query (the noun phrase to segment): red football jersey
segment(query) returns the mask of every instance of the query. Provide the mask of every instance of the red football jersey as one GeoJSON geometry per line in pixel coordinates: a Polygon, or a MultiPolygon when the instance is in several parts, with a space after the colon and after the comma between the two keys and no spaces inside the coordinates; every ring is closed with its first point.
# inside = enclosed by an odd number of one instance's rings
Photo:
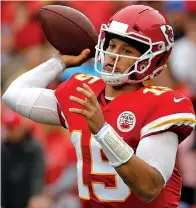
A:
{"type": "Polygon", "coordinates": [[[101,148],[100,144],[94,139],[91,133],[88,129],[85,118],[83,116],[69,112],[69,108],[83,108],[79,104],[75,103],[69,99],[70,95],[85,99],[75,88],[81,86],[86,82],[94,92],[100,105],[106,122],[110,124],[118,133],[135,151],[141,139],[149,135],[165,131],[172,131],[178,134],[180,142],[186,138],[192,131],[195,124],[195,116],[192,104],[186,97],[179,92],[167,88],[150,86],[151,87],[144,87],[134,92],[125,93],[114,99],[110,102],[106,104],[104,92],[105,83],[98,77],[82,74],[76,74],[66,82],[62,83],[57,89],[55,93],[58,103],[61,121],[63,116],[66,121],[67,125],[71,133],[71,139],[77,154],[77,159],[78,185],[79,195],[81,199],[82,207],[87,208],[101,208],[105,207],[110,208],[144,208],[156,208],[177,207],[180,197],[182,180],[176,165],[172,175],[167,184],[156,199],[149,203],[142,202],[128,187],[122,180],[113,167],[109,163],[101,148]]]}

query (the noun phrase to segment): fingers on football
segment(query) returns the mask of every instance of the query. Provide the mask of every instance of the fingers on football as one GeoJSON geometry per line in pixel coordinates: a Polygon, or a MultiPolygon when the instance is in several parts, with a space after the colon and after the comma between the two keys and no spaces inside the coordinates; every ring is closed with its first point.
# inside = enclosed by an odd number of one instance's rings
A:
{"type": "Polygon", "coordinates": [[[87,60],[88,58],[89,53],[90,55],[90,49],[84,49],[78,57],[77,57],[79,62],[83,62],[87,60]]]}
{"type": "Polygon", "coordinates": [[[86,110],[84,110],[76,108],[69,108],[69,111],[77,114],[84,115],[82,116],[87,117],[87,115],[88,115],[86,110]]]}
{"type": "Polygon", "coordinates": [[[87,58],[90,52],[90,49],[85,49],[81,52],[80,56],[81,55],[85,58],[86,57],[87,58]]]}
{"type": "Polygon", "coordinates": [[[84,83],[83,86],[85,89],[93,95],[94,95],[94,93],[88,85],[84,83]]]}
{"type": "Polygon", "coordinates": [[[85,98],[85,101],[83,100],[74,96],[70,96],[70,100],[74,101],[74,102],[79,104],[86,108],[87,109],[89,109],[88,103],[86,101],[87,101],[85,98]]]}
{"type": "Polygon", "coordinates": [[[86,90],[86,89],[79,87],[77,87],[77,91],[84,95],[84,96],[90,100],[93,98],[93,94],[86,90]]]}

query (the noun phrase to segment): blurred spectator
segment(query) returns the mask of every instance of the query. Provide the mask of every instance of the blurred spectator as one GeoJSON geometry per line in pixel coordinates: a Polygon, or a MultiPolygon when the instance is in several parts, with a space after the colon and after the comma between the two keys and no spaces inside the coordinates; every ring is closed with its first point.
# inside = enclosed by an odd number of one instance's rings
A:
{"type": "Polygon", "coordinates": [[[57,126],[43,125],[39,125],[39,129],[35,129],[34,132],[37,141],[38,141],[42,144],[44,152],[46,164],[45,169],[45,184],[49,185],[50,184],[54,184],[65,168],[71,164],[75,164],[76,162],[76,154],[73,146],[71,142],[70,137],[68,130],[64,130],[64,129],[57,126]]]}
{"type": "Polygon", "coordinates": [[[190,207],[188,206],[196,204],[196,195],[195,197],[196,189],[196,150],[194,147],[196,140],[196,132],[194,131],[179,147],[179,166],[181,173],[183,181],[183,184],[181,196],[181,208],[190,207]]]}
{"type": "Polygon", "coordinates": [[[187,12],[194,13],[196,13],[196,2],[194,1],[185,1],[185,3],[184,1],[187,12]]]}
{"type": "Polygon", "coordinates": [[[172,70],[173,75],[180,85],[188,85],[189,87],[192,91],[195,96],[193,97],[196,97],[196,72],[195,74],[196,68],[195,62],[196,58],[196,13],[190,13],[192,14],[188,14],[188,18],[185,27],[186,36],[182,38],[176,42],[175,46],[171,55],[170,58],[171,72],[172,70]]]}
{"type": "Polygon", "coordinates": [[[65,166],[65,168],[61,175],[56,181],[55,183],[50,185],[46,186],[46,193],[48,193],[50,197],[54,200],[56,208],[79,208],[80,206],[80,201],[78,196],[77,183],[77,175],[76,164],[74,164],[70,162],[66,168],[65,166]]]}
{"type": "Polygon", "coordinates": [[[64,207],[73,208],[75,203],[77,207],[79,200],[77,190],[77,185],[76,180],[77,182],[76,169],[76,155],[75,150],[72,144],[70,139],[70,135],[67,129],[65,129],[55,126],[44,125],[40,125],[34,129],[34,134],[38,140],[42,145],[44,149],[45,161],[46,161],[45,174],[45,190],[48,195],[54,200],[55,204],[62,204],[63,202],[64,207]],[[70,202],[69,197],[73,198],[72,199],[73,206],[67,206],[70,202]]]}
{"type": "Polygon", "coordinates": [[[15,43],[15,49],[19,50],[25,48],[26,48],[35,44],[42,43],[44,40],[44,35],[37,19],[36,18],[36,13],[40,10],[38,9],[46,3],[42,2],[44,3],[38,1],[36,2],[14,2],[10,1],[12,2],[3,2],[2,5],[2,25],[9,25],[11,28],[13,32],[15,43]]]}
{"type": "Polygon", "coordinates": [[[11,60],[10,55],[12,52],[14,48],[14,41],[13,32],[10,26],[8,25],[3,25],[1,29],[1,47],[2,51],[1,56],[1,67],[6,67],[4,66],[8,65],[11,60]]]}
{"type": "Polygon", "coordinates": [[[42,63],[53,56],[57,51],[48,43],[44,43],[46,44],[41,44],[33,45],[20,51],[20,53],[13,54],[10,58],[11,62],[6,66],[2,68],[2,89],[7,88],[8,85],[17,77],[29,70],[42,63]]]}
{"type": "Polygon", "coordinates": [[[2,142],[1,149],[1,157],[2,161],[1,178],[2,192],[1,205],[5,208],[11,208],[15,207],[22,208],[33,208],[35,203],[36,205],[39,201],[39,205],[37,208],[49,208],[49,203],[48,199],[41,195],[44,187],[44,160],[43,151],[39,143],[34,140],[30,131],[28,123],[25,119],[20,116],[16,113],[8,109],[2,113],[2,122],[6,131],[6,136],[2,142]]]}
{"type": "Polygon", "coordinates": [[[8,79],[12,79],[13,74],[17,71],[18,76],[21,69],[21,73],[24,73],[23,69],[28,70],[34,66],[41,63],[43,59],[42,58],[42,45],[45,40],[43,32],[37,19],[36,20],[36,15],[40,7],[46,4],[48,2],[18,2],[11,1],[7,2],[2,2],[2,7],[1,9],[2,13],[1,17],[2,23],[2,52],[1,56],[2,60],[2,84],[6,83],[8,79]]]}
{"type": "Polygon", "coordinates": [[[98,32],[99,32],[101,24],[103,23],[107,23],[113,12],[112,7],[112,2],[110,1],[106,1],[102,2],[102,1],[97,2],[93,1],[70,1],[65,3],[69,4],[68,5],[80,11],[86,15],[91,21],[95,27],[97,31],[98,32]],[[101,13],[101,15],[98,14],[101,13]]]}
{"type": "Polygon", "coordinates": [[[163,7],[165,3],[164,1],[138,1],[138,4],[146,5],[151,7],[157,10],[162,11],[163,11],[163,7]]]}
{"type": "MultiPolygon", "coordinates": [[[[95,27],[98,33],[100,30],[101,24],[105,23],[106,24],[109,20],[112,15],[118,10],[126,5],[130,4],[130,2],[129,2],[125,1],[67,1],[66,4],[80,11],[86,15],[91,21],[95,27]]],[[[133,3],[135,2],[131,2],[131,3],[133,3]]]]}
{"type": "MultiPolygon", "coordinates": [[[[189,12],[186,17],[184,26],[185,36],[181,38],[176,42],[172,53],[169,60],[172,74],[176,81],[176,87],[185,94],[192,100],[195,105],[196,101],[196,67],[195,63],[196,57],[196,13],[189,12]]],[[[181,203],[180,208],[184,208],[188,207],[189,208],[192,204],[196,205],[196,196],[193,195],[196,193],[196,151],[194,147],[196,142],[196,132],[194,131],[191,136],[190,136],[180,145],[179,150],[179,166],[182,174],[183,182],[181,198],[181,203]]],[[[195,9],[196,5],[194,1],[195,9]]]]}
{"type": "Polygon", "coordinates": [[[170,21],[172,26],[174,30],[174,39],[176,40],[184,36],[184,26],[186,23],[186,12],[185,1],[165,1],[163,7],[164,14],[167,16],[170,21]]]}

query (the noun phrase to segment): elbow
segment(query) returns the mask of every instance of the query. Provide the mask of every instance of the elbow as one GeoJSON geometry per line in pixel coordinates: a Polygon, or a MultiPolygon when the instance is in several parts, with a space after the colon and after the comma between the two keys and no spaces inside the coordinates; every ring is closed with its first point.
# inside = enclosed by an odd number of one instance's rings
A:
{"type": "Polygon", "coordinates": [[[138,191],[138,196],[140,199],[141,200],[145,202],[145,203],[149,203],[158,197],[164,186],[165,182],[162,176],[158,174],[158,175],[153,176],[148,182],[142,184],[140,183],[138,191]]]}
{"type": "Polygon", "coordinates": [[[3,102],[7,104],[10,96],[9,97],[9,93],[6,91],[5,91],[2,97],[3,102]]]}
{"type": "Polygon", "coordinates": [[[16,102],[15,101],[13,94],[9,91],[11,90],[6,90],[8,91],[5,91],[2,97],[2,101],[11,108],[11,109],[15,111],[15,107],[13,106],[16,106],[12,104],[16,102]]]}
{"type": "Polygon", "coordinates": [[[164,181],[161,177],[160,180],[153,180],[149,182],[147,180],[144,184],[144,181],[143,181],[139,183],[130,183],[130,181],[128,180],[123,180],[126,185],[127,183],[127,185],[134,194],[142,201],[146,203],[150,203],[152,201],[157,198],[161,191],[164,186],[164,181]]]}
{"type": "Polygon", "coordinates": [[[129,186],[130,188],[138,198],[142,201],[146,203],[150,203],[152,201],[157,198],[160,193],[162,189],[162,186],[159,185],[150,187],[147,183],[142,186],[141,187],[141,183],[140,186],[136,188],[136,187],[134,188],[130,186],[129,186]]]}
{"type": "Polygon", "coordinates": [[[150,203],[152,201],[159,195],[160,191],[159,192],[155,191],[147,191],[142,193],[137,197],[141,198],[139,199],[146,203],[150,203]]]}
{"type": "Polygon", "coordinates": [[[146,203],[150,203],[152,201],[156,198],[157,198],[160,193],[162,189],[160,186],[156,186],[158,187],[148,188],[150,187],[144,187],[140,189],[136,195],[141,199],[139,200],[141,200],[146,203]]]}

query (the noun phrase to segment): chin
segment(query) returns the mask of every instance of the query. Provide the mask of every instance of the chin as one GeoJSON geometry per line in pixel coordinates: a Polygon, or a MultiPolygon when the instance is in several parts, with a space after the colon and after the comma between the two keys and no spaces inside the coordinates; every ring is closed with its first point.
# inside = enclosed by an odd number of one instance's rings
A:
{"type": "Polygon", "coordinates": [[[117,85],[112,85],[112,87],[116,90],[122,90],[120,89],[126,85],[128,84],[126,83],[122,83],[117,85]]]}

